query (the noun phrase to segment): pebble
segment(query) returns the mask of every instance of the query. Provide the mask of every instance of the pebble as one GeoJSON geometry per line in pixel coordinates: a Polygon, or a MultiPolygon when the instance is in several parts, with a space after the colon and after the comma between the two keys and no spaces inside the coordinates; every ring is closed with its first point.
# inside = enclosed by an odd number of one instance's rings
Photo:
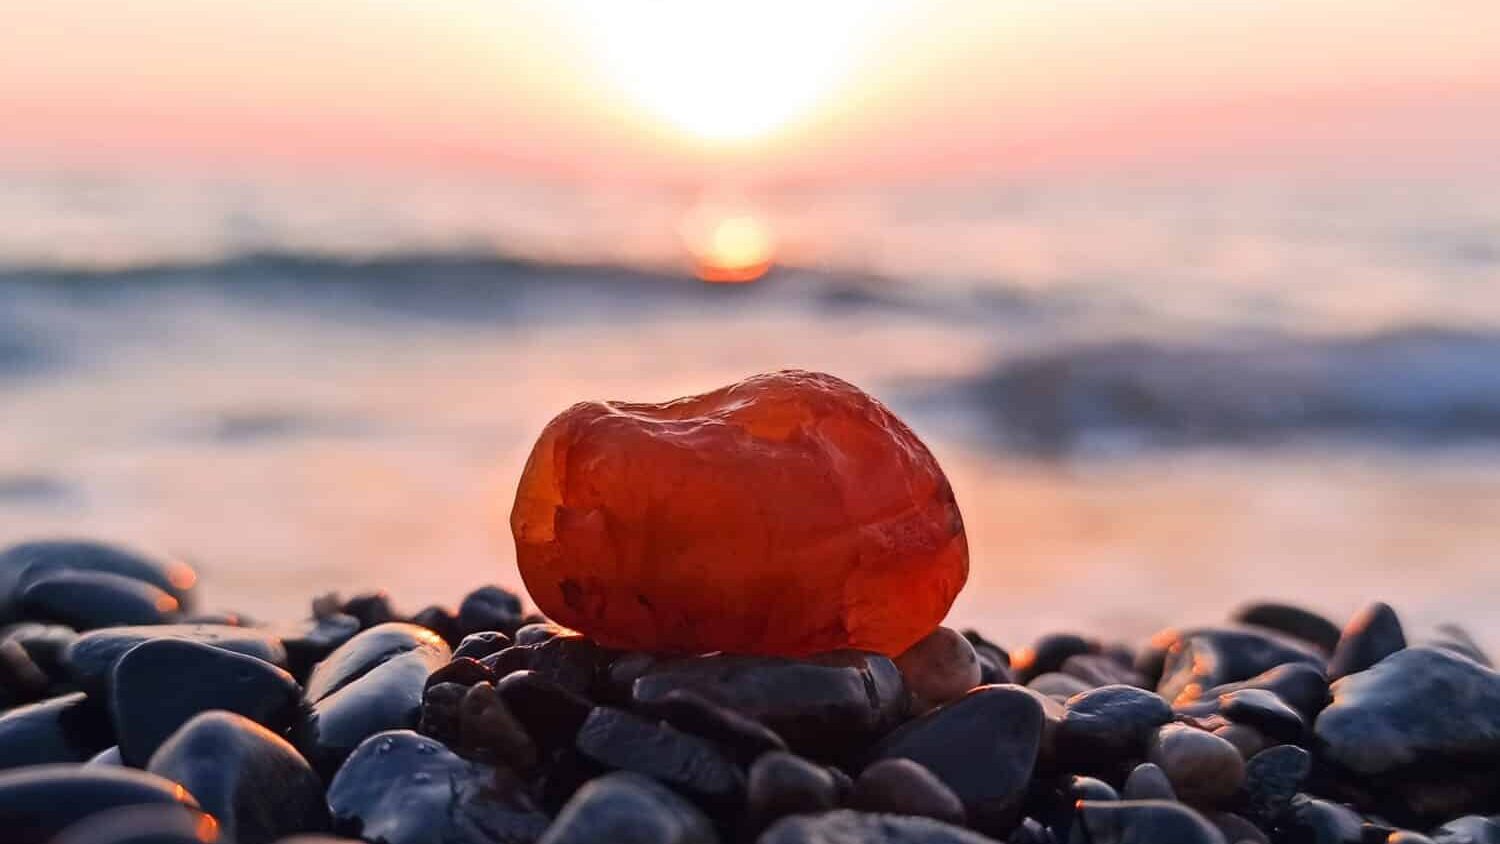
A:
{"type": "Polygon", "coordinates": [[[1431,832],[1431,837],[1435,844],[1500,844],[1500,817],[1493,818],[1474,815],[1470,815],[1445,823],[1431,832]]]}
{"type": "Polygon", "coordinates": [[[596,696],[607,683],[607,675],[615,654],[581,636],[564,636],[552,638],[535,645],[514,645],[480,660],[498,677],[502,678],[514,671],[530,670],[546,677],[576,693],[587,696],[596,696]]]}
{"type": "Polygon", "coordinates": [[[1089,691],[1092,687],[1089,683],[1074,676],[1058,672],[1049,672],[1036,677],[1026,684],[1028,688],[1063,702],[1076,695],[1089,691]]]}
{"type": "Polygon", "coordinates": [[[965,808],[957,795],[925,766],[904,758],[893,758],[879,761],[867,767],[855,781],[854,789],[849,803],[850,807],[864,811],[928,817],[960,826],[965,822],[965,808]]]}
{"type": "Polygon", "coordinates": [[[1092,688],[1113,685],[1125,685],[1144,688],[1148,685],[1146,679],[1129,664],[1124,663],[1112,656],[1104,654],[1083,654],[1070,657],[1063,663],[1060,673],[1077,678],[1092,688]]]}
{"type": "Polygon", "coordinates": [[[453,652],[453,658],[465,657],[479,660],[510,647],[513,642],[507,635],[498,631],[483,631],[469,634],[463,637],[453,652]]]}
{"type": "Polygon", "coordinates": [[[1029,685],[1030,681],[1044,674],[1059,672],[1068,658],[1077,655],[1095,653],[1099,651],[1098,643],[1078,635],[1062,633],[1043,636],[1031,645],[1012,653],[1009,667],[1017,682],[1029,685]]]}
{"type": "Polygon", "coordinates": [[[160,639],[142,643],[126,653],[116,664],[108,697],[109,709],[123,760],[132,767],[143,767],[162,742],[197,714],[213,709],[234,712],[279,733],[291,727],[297,716],[300,688],[288,672],[257,658],[186,640],[160,639]]]}
{"type": "Polygon", "coordinates": [[[113,744],[114,738],[107,711],[95,700],[82,693],[70,693],[39,702],[7,710],[0,718],[0,770],[51,763],[83,762],[113,744]]]}
{"type": "Polygon", "coordinates": [[[611,707],[596,707],[590,713],[576,736],[575,748],[582,756],[610,770],[626,770],[655,779],[708,806],[725,807],[738,803],[744,796],[745,780],[743,772],[711,742],[676,729],[664,723],[651,721],[629,712],[611,707]]]}
{"type": "Polygon", "coordinates": [[[710,820],[691,803],[651,779],[629,772],[619,771],[596,778],[579,789],[562,809],[539,844],[691,844],[717,844],[719,839],[710,820]]]}
{"type": "Polygon", "coordinates": [[[254,721],[231,712],[216,711],[199,714],[176,731],[150,758],[145,770],[183,786],[198,799],[201,808],[216,818],[224,836],[237,844],[270,844],[283,836],[301,832],[316,832],[328,829],[328,812],[323,797],[323,784],[305,759],[284,739],[254,721]]]}
{"type": "Polygon", "coordinates": [[[553,638],[577,634],[559,625],[548,622],[537,622],[523,625],[515,631],[515,644],[528,645],[539,644],[553,638]]]}
{"type": "Polygon", "coordinates": [[[1398,651],[1367,670],[1338,679],[1332,686],[1334,701],[1318,716],[1314,728],[1322,759],[1358,780],[1366,791],[1380,793],[1368,808],[1393,811],[1436,822],[1491,807],[1500,796],[1500,779],[1476,773],[1500,769],[1500,674],[1444,649],[1416,647],[1398,651]]]}
{"type": "Polygon", "coordinates": [[[6,628],[0,642],[12,642],[22,647],[33,664],[43,672],[54,685],[68,681],[64,660],[64,654],[70,644],[78,638],[78,634],[72,628],[62,625],[45,624],[34,622],[22,622],[6,628]]]}
{"type": "Polygon", "coordinates": [[[1174,791],[1183,802],[1197,806],[1212,807],[1222,804],[1234,795],[1245,780],[1245,763],[1237,748],[1225,740],[1206,731],[1182,724],[1169,724],[1158,729],[1151,740],[1147,753],[1148,760],[1162,769],[1171,783],[1174,791]]]}
{"type": "Polygon", "coordinates": [[[370,736],[383,731],[415,728],[420,722],[424,689],[429,675],[447,662],[450,655],[446,644],[432,631],[409,624],[396,622],[379,625],[357,635],[313,669],[303,695],[304,716],[295,733],[295,745],[323,777],[331,776],[346,757],[370,736]]]}
{"type": "Polygon", "coordinates": [[[1138,688],[1124,685],[1109,685],[1084,692],[1068,700],[1057,729],[1056,743],[1059,762],[1070,771],[1111,773],[1116,766],[1144,757],[1147,744],[1158,727],[1172,720],[1173,710],[1158,694],[1138,688]]]}
{"type": "Polygon", "coordinates": [[[1229,723],[1215,728],[1210,732],[1234,746],[1243,759],[1248,759],[1270,746],[1273,742],[1257,729],[1249,725],[1237,723],[1229,723]]]}
{"type": "Polygon", "coordinates": [[[176,639],[197,642],[257,658],[282,668],[287,668],[287,653],[279,638],[262,630],[221,625],[161,625],[117,627],[91,631],[80,636],[66,647],[62,658],[69,676],[83,691],[104,696],[115,665],[126,652],[149,639],[176,639]]]}
{"type": "Polygon", "coordinates": [[[783,751],[771,751],[762,755],[750,766],[747,780],[746,823],[750,831],[758,832],[783,817],[794,814],[826,811],[835,807],[839,801],[839,786],[830,770],[794,754],[783,751]]]}
{"type": "Polygon", "coordinates": [[[404,729],[374,734],[359,745],[340,768],[328,787],[327,802],[335,832],[382,844],[504,844],[536,841],[547,828],[548,820],[522,786],[500,770],[461,758],[439,742],[404,729]]]}
{"type": "Polygon", "coordinates": [[[528,670],[510,673],[495,684],[496,692],[526,731],[544,752],[572,747],[578,732],[592,709],[592,703],[587,699],[567,689],[547,677],[528,670]]]}
{"type": "Polygon", "coordinates": [[[0,817],[7,844],[46,844],[66,828],[82,819],[117,807],[146,804],[183,804],[196,808],[197,804],[192,795],[176,783],[146,772],[126,768],[88,767],[77,764],[46,764],[0,772],[0,817]]]}
{"type": "Polygon", "coordinates": [[[1153,800],[1143,801],[1081,802],[1076,809],[1073,835],[1068,840],[1098,844],[1226,844],[1226,840],[1218,828],[1201,815],[1181,803],[1153,800]]]}
{"type": "MultiPolygon", "coordinates": [[[[1292,707],[1310,723],[1329,702],[1329,683],[1321,668],[1305,663],[1290,663],[1269,670],[1247,680],[1218,686],[1203,692],[1196,704],[1207,706],[1204,714],[1217,711],[1220,700],[1225,696],[1241,690],[1254,689],[1269,691],[1292,707]]],[[[1194,703],[1176,706],[1179,711],[1192,708],[1194,703]]]]}
{"type": "Polygon", "coordinates": [[[1162,677],[1155,690],[1167,700],[1175,704],[1196,699],[1206,689],[1248,679],[1281,665],[1300,662],[1323,668],[1323,659],[1313,647],[1273,633],[1249,629],[1209,628],[1183,634],[1167,648],[1162,677]]]}
{"type": "Polygon", "coordinates": [[[661,661],[650,666],[632,685],[633,705],[644,709],[681,688],[762,723],[779,735],[793,751],[822,761],[834,761],[867,748],[870,740],[888,731],[901,719],[907,700],[899,671],[889,658],[866,652],[838,651],[803,660],[768,657],[720,655],[661,661]]]}
{"type": "Polygon", "coordinates": [[[1388,604],[1377,602],[1368,606],[1351,619],[1344,629],[1328,665],[1328,677],[1333,680],[1368,669],[1387,657],[1405,648],[1407,644],[1403,628],[1394,610],[1388,604]]]}
{"type": "Polygon", "coordinates": [[[785,742],[773,731],[756,721],[686,690],[675,690],[642,710],[683,731],[712,741],[740,765],[748,766],[765,753],[788,750],[785,742]]]}
{"type": "Polygon", "coordinates": [[[1235,723],[1250,726],[1276,742],[1297,743],[1301,741],[1307,725],[1301,714],[1272,692],[1264,689],[1242,689],[1219,696],[1219,713],[1235,723]]]}
{"type": "Polygon", "coordinates": [[[864,813],[850,810],[836,810],[812,815],[793,815],[778,821],[757,840],[757,844],[995,844],[994,840],[961,827],[922,817],[864,813]]]}
{"type": "Polygon", "coordinates": [[[498,586],[490,585],[475,590],[463,598],[458,611],[459,628],[463,635],[484,631],[498,631],[513,637],[521,625],[523,611],[521,599],[513,592],[498,586]]]}
{"type": "Polygon", "coordinates": [[[1436,625],[1433,634],[1425,644],[1462,655],[1486,667],[1494,667],[1491,659],[1464,627],[1454,624],[1446,623],[1436,625]]]}
{"type": "Polygon", "coordinates": [[[1340,638],[1340,628],[1327,618],[1315,612],[1289,604],[1274,602],[1257,602],[1244,605],[1232,613],[1231,620],[1237,623],[1270,629],[1313,644],[1325,653],[1332,653],[1340,638]]]}
{"type": "Polygon", "coordinates": [[[1303,794],[1295,798],[1279,825],[1296,841],[1304,841],[1310,844],[1362,844],[1364,837],[1364,825],[1360,816],[1348,808],[1326,800],[1310,798],[1303,794]]]}
{"type": "Polygon", "coordinates": [[[981,684],[988,685],[994,684],[1013,683],[1014,679],[1010,671],[1010,656],[1007,651],[984,637],[977,630],[965,629],[962,634],[974,648],[981,666],[981,684]]]}
{"type": "Polygon", "coordinates": [[[339,609],[339,613],[355,617],[359,622],[361,629],[367,629],[399,619],[399,615],[392,606],[388,595],[384,590],[360,594],[345,601],[339,609]]]}
{"type": "Polygon", "coordinates": [[[88,630],[117,626],[164,624],[174,619],[179,608],[177,600],[165,591],[147,582],[120,575],[91,571],[59,571],[35,577],[18,594],[16,604],[18,613],[27,620],[64,624],[77,630],[88,630]]]}
{"type": "Polygon", "coordinates": [[[1126,801],[1153,800],[1163,800],[1176,801],[1176,795],[1170,781],[1160,767],[1152,763],[1143,762],[1133,768],[1124,783],[1121,795],[1126,801]]]}
{"type": "Polygon", "coordinates": [[[980,684],[981,669],[978,656],[972,644],[958,632],[946,627],[939,627],[894,659],[895,663],[902,676],[908,695],[908,710],[911,715],[922,714],[937,706],[958,698],[980,684]]]}
{"type": "Polygon", "coordinates": [[[51,844],[236,844],[222,833],[220,825],[214,816],[184,805],[162,804],[146,804],[120,807],[101,812],[70,825],[53,840],[51,844]]]}
{"type": "Polygon", "coordinates": [[[971,821],[981,832],[1004,833],[1014,824],[1033,772],[1041,743],[1044,719],[1041,706],[1029,692],[1014,686],[990,686],[977,688],[962,698],[904,724],[880,741],[870,754],[870,762],[901,757],[924,765],[960,798],[971,821]]]}
{"type": "Polygon", "coordinates": [[[1302,789],[1312,771],[1313,759],[1308,750],[1292,745],[1280,745],[1263,750],[1250,758],[1245,767],[1244,800],[1249,816],[1265,826],[1274,822],[1289,810],[1293,799],[1302,789]]]}
{"type": "Polygon", "coordinates": [[[468,688],[459,706],[460,725],[458,747],[470,757],[494,764],[503,764],[519,772],[527,771],[536,765],[539,751],[524,728],[511,713],[490,682],[480,682],[468,688]]]}
{"type": "Polygon", "coordinates": [[[188,564],[172,559],[154,559],[135,551],[100,542],[76,540],[45,540],[14,545],[0,553],[0,621],[12,620],[20,592],[38,577],[64,572],[96,572],[130,578],[150,585],[170,595],[183,611],[191,608],[197,575],[188,564]]]}
{"type": "Polygon", "coordinates": [[[429,605],[411,616],[410,622],[434,631],[451,647],[457,647],[463,638],[463,634],[457,614],[449,608],[439,605],[429,605]]]}
{"type": "Polygon", "coordinates": [[[494,672],[486,665],[470,657],[455,657],[428,676],[426,686],[431,686],[443,683],[453,683],[465,686],[472,686],[479,683],[493,683],[497,678],[494,672]]]}
{"type": "Polygon", "coordinates": [[[361,631],[361,626],[358,618],[342,613],[333,613],[320,617],[315,617],[299,623],[279,628],[277,632],[286,651],[288,668],[294,677],[301,681],[306,679],[314,666],[325,659],[335,650],[361,631]]]}
{"type": "Polygon", "coordinates": [[[124,766],[124,762],[117,745],[112,745],[89,758],[85,764],[91,766],[124,766]]]}

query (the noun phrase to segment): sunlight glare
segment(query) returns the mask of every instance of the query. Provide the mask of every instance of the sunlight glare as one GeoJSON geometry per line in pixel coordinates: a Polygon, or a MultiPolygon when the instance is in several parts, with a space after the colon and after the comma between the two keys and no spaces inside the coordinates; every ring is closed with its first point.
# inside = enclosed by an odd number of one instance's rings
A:
{"type": "Polygon", "coordinates": [[[769,228],[758,216],[743,209],[729,210],[704,207],[696,210],[687,217],[682,227],[684,242],[694,261],[694,272],[704,281],[733,283],[754,281],[767,273],[775,259],[775,243],[769,228]]]}
{"type": "Polygon", "coordinates": [[[762,0],[753,3],[730,0],[654,0],[645,3],[614,0],[569,0],[589,38],[605,79],[638,105],[683,132],[708,141],[744,141],[772,133],[813,110],[843,82],[876,25],[895,3],[885,0],[762,0]]]}

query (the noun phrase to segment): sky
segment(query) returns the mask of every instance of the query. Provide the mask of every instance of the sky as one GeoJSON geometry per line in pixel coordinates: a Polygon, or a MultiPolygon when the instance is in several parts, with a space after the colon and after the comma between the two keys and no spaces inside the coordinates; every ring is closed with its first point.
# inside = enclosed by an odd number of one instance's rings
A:
{"type": "Polygon", "coordinates": [[[1176,167],[1186,162],[1291,163],[1367,160],[1400,167],[1482,162],[1500,135],[1500,6],[1490,0],[1300,0],[1294,4],[1261,0],[757,0],[130,0],[0,0],[0,167],[206,165],[442,169],[558,179],[666,182],[720,179],[791,185],[852,184],[1127,166],[1176,167]]]}

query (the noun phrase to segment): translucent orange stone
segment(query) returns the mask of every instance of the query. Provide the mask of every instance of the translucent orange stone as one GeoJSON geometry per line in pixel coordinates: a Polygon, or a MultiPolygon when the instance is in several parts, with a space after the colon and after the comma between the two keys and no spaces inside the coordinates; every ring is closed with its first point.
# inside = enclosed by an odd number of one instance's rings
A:
{"type": "Polygon", "coordinates": [[[752,377],[709,393],[660,404],[588,402],[573,406],[548,423],[529,456],[511,516],[520,572],[536,605],[552,619],[616,648],[696,653],[717,651],[795,656],[848,647],[897,655],[937,627],[967,578],[968,554],[963,523],[948,481],[925,445],[880,402],[840,379],[821,373],[788,371],[752,377]]]}

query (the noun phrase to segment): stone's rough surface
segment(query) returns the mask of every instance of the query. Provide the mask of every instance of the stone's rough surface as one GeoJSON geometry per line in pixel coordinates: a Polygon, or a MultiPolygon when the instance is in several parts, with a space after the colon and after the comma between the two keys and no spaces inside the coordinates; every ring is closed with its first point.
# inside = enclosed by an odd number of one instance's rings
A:
{"type": "Polygon", "coordinates": [[[49,763],[83,762],[110,745],[114,739],[106,709],[82,693],[71,693],[36,703],[11,709],[0,715],[0,770],[49,763]]]}
{"type": "Polygon", "coordinates": [[[1244,788],[1246,814],[1264,825],[1268,824],[1285,813],[1291,805],[1291,801],[1302,788],[1312,770],[1312,755],[1305,750],[1293,745],[1279,745],[1262,751],[1250,759],[1246,765],[1246,776],[1244,788]]]}
{"type": "Polygon", "coordinates": [[[922,817],[865,813],[848,810],[838,810],[814,815],[796,815],[779,820],[757,840],[757,844],[995,844],[994,840],[964,828],[922,817]]]}
{"type": "Polygon", "coordinates": [[[547,425],[530,455],[511,516],[519,567],[532,598],[549,617],[614,648],[695,653],[718,651],[796,656],[851,647],[896,656],[936,628],[967,578],[967,540],[952,489],[929,450],[882,404],[840,379],[817,373],[790,371],[757,376],[713,392],[657,405],[591,402],[575,405],[547,425]]]}
{"type": "Polygon", "coordinates": [[[357,748],[330,783],[326,797],[336,832],[383,844],[529,844],[541,837],[549,822],[520,785],[501,770],[463,759],[436,741],[403,729],[372,735],[357,748]]]}
{"type": "Polygon", "coordinates": [[[88,630],[114,626],[162,624],[172,619],[179,609],[178,601],[165,591],[147,582],[126,576],[93,571],[61,571],[39,576],[20,592],[18,600],[19,611],[26,619],[62,623],[78,630],[88,630]]]}
{"type": "Polygon", "coordinates": [[[54,764],[28,767],[0,773],[0,827],[6,844],[46,844],[67,827],[88,816],[118,807],[147,804],[184,804],[196,808],[197,802],[182,786],[149,773],[125,768],[95,767],[67,764],[54,764]]]}
{"type": "Polygon", "coordinates": [[[956,699],[980,684],[981,668],[977,654],[972,644],[958,632],[946,627],[940,627],[895,658],[895,662],[903,677],[909,696],[909,709],[912,714],[921,714],[940,704],[956,699]]]}
{"type": "Polygon", "coordinates": [[[106,691],[115,665],[126,652],[147,640],[167,638],[189,640],[258,658],[282,668],[287,666],[286,651],[278,637],[258,629],[209,624],[140,626],[106,628],[84,634],[67,646],[62,657],[69,675],[81,689],[92,694],[101,694],[106,691]]]}
{"type": "Polygon", "coordinates": [[[213,816],[181,804],[147,804],[121,807],[94,814],[67,827],[50,844],[226,844],[232,840],[221,833],[221,827],[213,816]]]}
{"type": "Polygon", "coordinates": [[[1044,724],[1042,707],[1029,691],[1013,686],[991,686],[978,688],[962,698],[906,723],[886,737],[872,752],[872,761],[904,757],[927,767],[961,799],[972,823],[983,831],[1002,832],[1009,828],[1025,795],[1039,752],[1044,724]]]}
{"type": "Polygon", "coordinates": [[[1386,657],[1406,647],[1407,643],[1403,628],[1395,612],[1389,605],[1378,602],[1365,608],[1348,623],[1329,662],[1328,677],[1333,680],[1365,670],[1386,657]]]}
{"type": "Polygon", "coordinates": [[[109,706],[123,760],[133,767],[143,767],[162,742],[199,713],[217,709],[236,713],[279,733],[291,726],[297,715],[300,688],[288,672],[256,658],[191,641],[164,639],[144,642],[125,654],[115,667],[109,695],[109,706]]]}
{"type": "Polygon", "coordinates": [[[578,790],[564,807],[541,840],[541,844],[597,844],[604,841],[613,844],[716,844],[719,840],[709,819],[693,805],[667,788],[645,777],[627,772],[616,772],[593,780],[578,790]]]}
{"type": "Polygon", "coordinates": [[[639,708],[650,708],[682,688],[762,723],[779,735],[792,750],[819,759],[832,759],[865,748],[867,742],[895,726],[905,706],[905,693],[900,673],[889,658],[869,653],[845,651],[819,655],[804,661],[772,657],[718,655],[666,661],[653,665],[633,683],[632,699],[639,708]]]}
{"type": "Polygon", "coordinates": [[[228,712],[216,711],[198,715],[173,734],[151,757],[146,770],[188,788],[203,809],[217,818],[226,839],[241,844],[267,844],[292,833],[326,830],[328,818],[322,783],[303,757],[283,739],[249,719],[228,712]]]}
{"type": "Polygon", "coordinates": [[[1082,801],[1077,808],[1075,826],[1076,835],[1068,840],[1100,844],[1227,844],[1223,834],[1204,817],[1180,804],[1162,800],[1106,802],[1082,801]]]}

